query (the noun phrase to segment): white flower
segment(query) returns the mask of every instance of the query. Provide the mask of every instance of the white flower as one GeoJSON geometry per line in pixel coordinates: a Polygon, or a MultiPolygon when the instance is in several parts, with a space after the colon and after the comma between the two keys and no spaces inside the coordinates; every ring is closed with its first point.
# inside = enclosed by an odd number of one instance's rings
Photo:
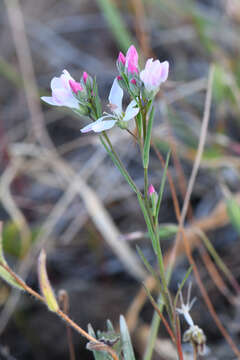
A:
{"type": "Polygon", "coordinates": [[[142,80],[147,91],[151,92],[152,91],[157,91],[159,88],[162,82],[164,82],[167,80],[169,71],[169,63],[166,61],[162,62],[162,63],[158,60],[153,61],[153,59],[152,58],[147,60],[144,70],[141,71],[140,76],[141,80],[142,80]]]}
{"type": "Polygon", "coordinates": [[[107,113],[94,122],[88,125],[81,129],[81,132],[84,133],[91,131],[98,133],[109,129],[113,127],[117,122],[127,122],[133,118],[139,113],[139,109],[135,100],[132,100],[127,107],[125,113],[122,108],[123,91],[118,82],[117,78],[115,78],[109,96],[109,104],[112,114],[107,113]]]}
{"type": "Polygon", "coordinates": [[[191,301],[190,302],[191,292],[191,288],[192,284],[190,282],[188,289],[187,299],[187,303],[185,304],[184,305],[182,293],[180,290],[180,294],[181,308],[176,308],[176,309],[178,313],[183,315],[186,321],[190,327],[195,325],[194,324],[194,323],[190,314],[191,313],[189,313],[192,307],[196,300],[196,298],[195,298],[191,301]]]}
{"type": "Polygon", "coordinates": [[[70,85],[69,81],[71,81],[75,83],[75,81],[71,76],[67,70],[63,70],[62,76],[58,77],[54,77],[51,81],[51,85],[52,95],[51,97],[47,97],[45,96],[41,97],[42,100],[51,105],[58,106],[64,106],[76,109],[80,108],[79,107],[78,101],[75,97],[70,85]]]}

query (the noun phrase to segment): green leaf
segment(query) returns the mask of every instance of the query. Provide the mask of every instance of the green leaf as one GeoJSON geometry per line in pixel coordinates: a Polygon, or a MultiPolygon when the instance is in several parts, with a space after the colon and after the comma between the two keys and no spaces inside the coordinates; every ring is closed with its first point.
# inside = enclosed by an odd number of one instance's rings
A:
{"type": "Polygon", "coordinates": [[[122,342],[123,356],[124,360],[135,360],[135,356],[134,354],[132,345],[131,340],[128,329],[125,319],[123,315],[121,315],[120,318],[120,330],[122,342]]]}
{"type": "Polygon", "coordinates": [[[145,169],[148,168],[149,162],[149,158],[150,146],[152,129],[154,117],[154,107],[152,107],[149,118],[148,123],[146,137],[144,144],[143,157],[143,166],[145,169]]]}
{"type": "Polygon", "coordinates": [[[231,199],[227,199],[226,204],[227,208],[227,212],[230,220],[232,224],[238,233],[239,235],[240,233],[240,207],[236,200],[233,198],[229,198],[231,199]]]}
{"type": "Polygon", "coordinates": [[[46,254],[44,250],[42,250],[39,256],[38,265],[38,277],[41,290],[43,296],[45,300],[49,310],[53,312],[57,312],[59,310],[59,306],[49,280],[48,277],[46,269],[46,254]]]}
{"type": "Polygon", "coordinates": [[[171,152],[171,150],[169,150],[166,160],[165,165],[161,182],[160,191],[159,189],[158,199],[156,207],[156,217],[158,218],[161,203],[164,189],[166,181],[166,178],[168,166],[171,152]]]}
{"type": "Polygon", "coordinates": [[[103,13],[114,36],[120,47],[125,52],[128,48],[133,42],[132,38],[130,34],[127,30],[126,26],[122,18],[118,9],[113,1],[109,0],[97,0],[97,2],[103,13]]]}

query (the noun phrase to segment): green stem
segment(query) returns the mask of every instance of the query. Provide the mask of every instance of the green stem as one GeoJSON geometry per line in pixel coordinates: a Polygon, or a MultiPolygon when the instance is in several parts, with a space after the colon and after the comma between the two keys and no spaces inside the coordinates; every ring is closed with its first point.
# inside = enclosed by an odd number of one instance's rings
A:
{"type": "Polygon", "coordinates": [[[144,168],[144,193],[145,201],[149,202],[148,201],[148,168],[144,168]]]}

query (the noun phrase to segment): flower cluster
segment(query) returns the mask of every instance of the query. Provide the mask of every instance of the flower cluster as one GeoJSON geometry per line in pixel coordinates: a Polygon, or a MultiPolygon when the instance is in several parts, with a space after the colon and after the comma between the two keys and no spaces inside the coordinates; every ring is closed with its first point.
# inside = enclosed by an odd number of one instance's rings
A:
{"type": "Polygon", "coordinates": [[[43,96],[42,100],[51,105],[68,107],[78,114],[88,116],[93,122],[81,129],[82,133],[93,131],[97,133],[108,130],[115,125],[126,130],[128,121],[134,118],[139,112],[141,107],[145,105],[154,98],[159,89],[161,84],[167,80],[169,68],[169,63],[165,61],[161,63],[159,60],[148,59],[144,69],[140,71],[138,61],[138,52],[132,44],[125,55],[120,51],[117,61],[117,67],[119,71],[119,75],[114,80],[108,97],[110,112],[102,112],[101,103],[98,93],[96,80],[91,78],[85,71],[79,82],[75,81],[65,69],[60,77],[54,77],[51,82],[52,97],[43,96]],[[124,112],[122,105],[124,89],[130,97],[130,101],[124,112]]]}

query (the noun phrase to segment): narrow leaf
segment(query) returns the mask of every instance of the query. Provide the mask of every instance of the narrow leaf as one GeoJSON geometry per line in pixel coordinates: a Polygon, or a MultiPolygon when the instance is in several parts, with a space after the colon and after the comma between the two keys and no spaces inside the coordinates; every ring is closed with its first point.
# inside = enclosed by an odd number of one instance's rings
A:
{"type": "Polygon", "coordinates": [[[131,340],[126,322],[122,314],[120,317],[120,331],[121,335],[123,352],[123,356],[124,360],[135,360],[135,356],[134,354],[132,345],[131,340]]]}
{"type": "Polygon", "coordinates": [[[148,122],[146,137],[144,144],[143,159],[143,166],[145,169],[148,168],[149,162],[149,158],[150,146],[151,138],[152,128],[154,117],[154,107],[152,107],[148,122]]]}
{"type": "Polygon", "coordinates": [[[46,269],[46,254],[44,250],[42,250],[39,257],[38,264],[38,275],[40,287],[43,296],[50,311],[57,312],[59,309],[59,307],[55,296],[49,280],[48,277],[46,269]]]}

